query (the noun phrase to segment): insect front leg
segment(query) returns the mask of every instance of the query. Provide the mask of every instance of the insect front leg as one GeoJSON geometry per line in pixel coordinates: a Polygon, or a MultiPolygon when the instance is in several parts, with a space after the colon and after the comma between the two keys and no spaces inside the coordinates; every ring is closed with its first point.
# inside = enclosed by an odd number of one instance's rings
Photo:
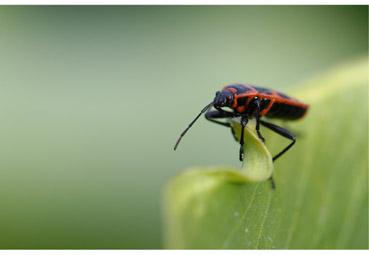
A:
{"type": "Polygon", "coordinates": [[[206,119],[214,123],[227,127],[231,127],[231,125],[229,123],[220,121],[216,119],[226,118],[230,118],[234,117],[234,114],[230,112],[216,110],[210,111],[210,109],[206,112],[205,117],[206,119]]]}
{"type": "Polygon", "coordinates": [[[237,143],[238,141],[238,140],[234,130],[231,124],[227,122],[223,122],[216,119],[227,118],[232,118],[237,116],[233,113],[224,111],[220,109],[211,111],[210,112],[210,108],[205,115],[206,119],[212,122],[220,125],[226,127],[230,128],[233,136],[237,143]]]}
{"type": "Polygon", "coordinates": [[[239,159],[241,161],[243,161],[244,157],[244,151],[243,147],[244,143],[244,131],[246,126],[248,122],[248,118],[246,116],[242,116],[241,119],[241,133],[240,142],[239,159]]]}

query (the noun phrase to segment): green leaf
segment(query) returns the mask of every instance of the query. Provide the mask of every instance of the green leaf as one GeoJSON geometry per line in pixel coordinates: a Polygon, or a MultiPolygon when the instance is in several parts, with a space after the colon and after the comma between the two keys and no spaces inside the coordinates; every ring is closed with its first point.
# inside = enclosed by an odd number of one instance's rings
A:
{"type": "MultiPolygon", "coordinates": [[[[272,190],[267,178],[274,170],[268,165],[269,155],[252,131],[248,130],[246,140],[246,167],[241,170],[231,169],[226,167],[214,169],[199,168],[188,170],[171,180],[165,191],[164,202],[164,234],[166,248],[260,248],[264,249],[277,248],[293,248],[297,249],[318,248],[368,248],[368,62],[363,60],[353,63],[349,63],[306,83],[293,95],[311,105],[309,112],[302,121],[277,124],[286,125],[298,135],[297,143],[289,152],[275,162],[274,176],[277,184],[276,190],[272,190]],[[259,170],[263,174],[255,175],[259,170]]],[[[287,145],[288,141],[267,130],[262,130],[268,148],[274,154],[287,145]]]]}
{"type": "MultiPolygon", "coordinates": [[[[250,120],[248,124],[245,129],[244,138],[245,143],[243,147],[245,153],[244,157],[243,166],[240,170],[235,169],[234,171],[242,175],[245,182],[258,182],[268,180],[271,176],[273,172],[274,168],[272,157],[269,151],[265,145],[258,137],[256,133],[254,120],[250,120]]],[[[241,126],[239,121],[235,120],[230,120],[231,125],[233,134],[238,144],[241,136],[241,126]]]]}

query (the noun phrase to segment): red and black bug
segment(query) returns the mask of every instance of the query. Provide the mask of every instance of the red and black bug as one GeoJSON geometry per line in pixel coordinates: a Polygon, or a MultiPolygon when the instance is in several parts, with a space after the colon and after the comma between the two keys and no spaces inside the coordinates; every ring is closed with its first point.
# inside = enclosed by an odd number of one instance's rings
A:
{"type": "Polygon", "coordinates": [[[286,120],[296,120],[302,118],[306,113],[308,109],[308,105],[277,91],[261,87],[245,84],[232,84],[225,87],[220,91],[217,92],[213,101],[204,107],[196,117],[181,134],[174,147],[175,151],[182,138],[191,127],[204,112],[207,120],[230,128],[230,123],[221,121],[218,119],[227,118],[233,118],[240,117],[241,131],[239,159],[243,162],[244,154],[243,148],[244,140],[244,129],[250,118],[256,118],[256,130],[259,138],[264,142],[264,139],[260,132],[260,124],[268,128],[292,142],[280,152],[273,157],[273,162],[293,146],[296,141],[296,136],[286,129],[261,119],[262,117],[271,118],[276,118],[286,120]],[[226,111],[222,108],[229,108],[233,111],[226,111]],[[215,108],[215,110],[210,109],[215,108]]]}

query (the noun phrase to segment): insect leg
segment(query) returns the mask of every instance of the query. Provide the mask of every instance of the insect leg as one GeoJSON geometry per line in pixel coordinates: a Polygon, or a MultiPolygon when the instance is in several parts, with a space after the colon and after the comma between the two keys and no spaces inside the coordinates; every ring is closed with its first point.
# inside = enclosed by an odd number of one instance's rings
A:
{"type": "MultiPolygon", "coordinates": [[[[280,135],[288,139],[292,140],[292,142],[280,152],[276,155],[273,158],[273,162],[287,151],[295,144],[296,140],[296,136],[288,130],[274,124],[261,120],[260,119],[260,123],[264,126],[270,129],[280,135]]],[[[273,190],[276,187],[275,182],[273,176],[271,176],[269,180],[270,180],[273,190]]]]}
{"type": "Polygon", "coordinates": [[[260,119],[260,123],[264,126],[270,129],[280,135],[286,138],[291,140],[292,142],[280,152],[276,155],[273,158],[273,162],[287,151],[295,144],[296,140],[296,136],[288,130],[274,124],[261,120],[260,119]]]}
{"type": "Polygon", "coordinates": [[[239,159],[241,161],[243,161],[244,157],[244,151],[243,147],[244,143],[244,130],[248,122],[248,118],[246,116],[242,116],[244,117],[241,117],[241,133],[240,142],[239,159]]]}
{"type": "Polygon", "coordinates": [[[255,109],[253,113],[256,120],[256,131],[259,138],[262,142],[265,142],[265,140],[263,136],[261,135],[260,130],[260,100],[256,100],[254,101],[255,109]]]}
{"type": "Polygon", "coordinates": [[[217,120],[215,119],[223,118],[227,118],[234,117],[234,114],[229,112],[223,111],[213,110],[215,111],[210,111],[208,110],[205,115],[205,118],[210,121],[217,124],[227,127],[231,127],[232,126],[228,123],[217,120]]]}

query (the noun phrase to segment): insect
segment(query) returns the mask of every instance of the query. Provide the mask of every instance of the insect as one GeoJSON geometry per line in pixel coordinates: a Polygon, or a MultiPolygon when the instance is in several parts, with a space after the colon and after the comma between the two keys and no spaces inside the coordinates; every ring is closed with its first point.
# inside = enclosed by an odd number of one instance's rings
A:
{"type": "MultiPolygon", "coordinates": [[[[261,141],[266,142],[260,131],[260,125],[261,125],[290,140],[292,142],[272,158],[274,161],[290,149],[296,143],[296,136],[291,132],[284,128],[264,120],[264,117],[272,119],[291,120],[296,120],[302,118],[306,113],[310,105],[308,105],[277,91],[252,85],[244,84],[233,84],[225,86],[221,91],[216,92],[215,97],[212,102],[205,106],[195,118],[181,134],[178,139],[173,149],[176,150],[182,138],[204,112],[207,120],[226,127],[231,127],[229,123],[221,121],[220,119],[231,118],[240,118],[241,130],[239,156],[239,160],[243,162],[244,156],[244,152],[243,148],[244,140],[244,129],[250,118],[256,118],[256,131],[258,136],[261,141]]],[[[271,178],[273,188],[275,184],[272,177],[271,178]]]]}

